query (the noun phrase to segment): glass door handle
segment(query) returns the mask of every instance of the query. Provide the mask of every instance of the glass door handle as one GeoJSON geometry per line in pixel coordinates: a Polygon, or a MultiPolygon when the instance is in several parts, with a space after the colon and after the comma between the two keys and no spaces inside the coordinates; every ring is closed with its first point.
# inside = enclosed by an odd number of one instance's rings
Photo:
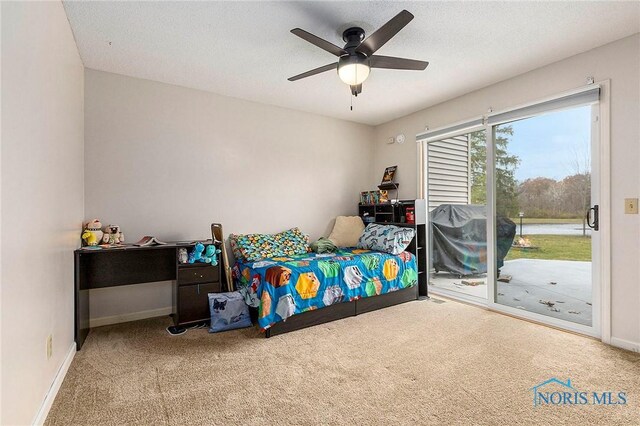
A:
{"type": "Polygon", "coordinates": [[[599,230],[599,205],[595,205],[592,207],[587,211],[586,218],[587,225],[594,230],[597,231],[599,230]],[[593,215],[591,214],[593,211],[593,215]]]}

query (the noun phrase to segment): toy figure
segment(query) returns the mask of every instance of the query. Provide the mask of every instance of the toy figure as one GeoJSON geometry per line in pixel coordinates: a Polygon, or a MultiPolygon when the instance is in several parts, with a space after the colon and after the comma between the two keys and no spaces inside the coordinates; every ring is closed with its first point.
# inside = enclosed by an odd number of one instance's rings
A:
{"type": "Polygon", "coordinates": [[[103,237],[103,233],[101,229],[102,226],[100,221],[97,219],[93,219],[92,221],[88,222],[85,226],[81,237],[85,242],[86,245],[91,246],[97,246],[103,237]]]}
{"type": "Polygon", "coordinates": [[[211,244],[206,247],[206,250],[203,256],[203,262],[208,263],[209,263],[213,266],[219,265],[218,264],[218,254],[221,253],[221,250],[216,248],[215,245],[211,244]]]}
{"type": "Polygon", "coordinates": [[[104,228],[104,234],[102,240],[102,244],[124,244],[124,233],[121,232],[118,225],[109,225],[104,228]]]}
{"type": "Polygon", "coordinates": [[[81,238],[84,240],[86,245],[89,246],[93,246],[97,245],[97,240],[95,234],[87,229],[85,229],[82,234],[81,238]]]}
{"type": "Polygon", "coordinates": [[[188,263],[192,264],[196,262],[204,262],[203,258],[204,246],[202,243],[196,243],[192,251],[189,255],[188,263]]]}
{"type": "Polygon", "coordinates": [[[188,258],[189,260],[187,249],[185,248],[180,248],[178,253],[178,257],[179,263],[184,264],[188,263],[188,258]]]}

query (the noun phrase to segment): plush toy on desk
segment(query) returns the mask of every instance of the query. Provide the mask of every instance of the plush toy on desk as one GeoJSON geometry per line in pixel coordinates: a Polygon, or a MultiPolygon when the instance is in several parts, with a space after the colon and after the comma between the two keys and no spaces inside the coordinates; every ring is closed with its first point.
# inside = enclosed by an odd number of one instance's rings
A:
{"type": "Polygon", "coordinates": [[[97,239],[93,232],[87,229],[85,229],[80,237],[86,242],[84,243],[88,246],[96,246],[97,244],[97,239]]]}
{"type": "Polygon", "coordinates": [[[102,238],[102,244],[124,244],[124,233],[120,231],[120,227],[117,225],[109,225],[104,228],[104,234],[102,238]]]}
{"type": "Polygon", "coordinates": [[[206,250],[203,257],[203,262],[208,263],[209,263],[213,266],[219,265],[218,264],[218,255],[222,251],[214,246],[216,245],[211,244],[206,247],[206,250]]]}
{"type": "Polygon", "coordinates": [[[188,258],[189,260],[187,249],[185,248],[180,248],[178,252],[178,257],[179,263],[184,264],[188,263],[188,258]]]}
{"type": "Polygon", "coordinates": [[[203,254],[204,250],[204,245],[201,243],[197,243],[189,255],[188,261],[191,265],[192,264],[196,262],[204,262],[203,254]]]}
{"type": "Polygon", "coordinates": [[[102,226],[100,221],[97,219],[93,219],[92,221],[88,222],[85,226],[81,236],[87,246],[97,246],[100,242],[103,236],[103,233],[101,229],[102,226]]]}

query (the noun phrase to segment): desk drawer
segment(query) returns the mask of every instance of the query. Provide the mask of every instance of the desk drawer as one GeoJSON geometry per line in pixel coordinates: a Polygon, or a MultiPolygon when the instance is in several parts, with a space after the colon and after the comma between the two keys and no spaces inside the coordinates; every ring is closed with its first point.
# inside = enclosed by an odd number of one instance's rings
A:
{"type": "Polygon", "coordinates": [[[186,285],[219,281],[219,266],[213,266],[207,265],[205,266],[179,267],[177,275],[177,281],[179,286],[186,285]]]}
{"type": "Polygon", "coordinates": [[[198,284],[179,287],[178,292],[178,323],[182,324],[210,319],[210,315],[208,293],[220,292],[221,288],[220,283],[211,283],[207,284],[198,284]]]}

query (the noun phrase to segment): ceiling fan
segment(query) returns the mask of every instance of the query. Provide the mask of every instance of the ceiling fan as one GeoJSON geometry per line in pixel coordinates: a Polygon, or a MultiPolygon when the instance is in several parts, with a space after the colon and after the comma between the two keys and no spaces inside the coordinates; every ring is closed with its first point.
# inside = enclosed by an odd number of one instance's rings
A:
{"type": "Polygon", "coordinates": [[[379,68],[405,70],[423,70],[428,66],[428,62],[402,58],[374,55],[374,53],[393,37],[415,17],[409,11],[403,10],[372,34],[365,39],[365,32],[362,28],[354,27],[346,29],[343,33],[343,39],[346,43],[343,49],[325,40],[299,28],[291,29],[292,33],[326,51],[338,57],[338,62],[326,65],[289,78],[288,81],[294,81],[328,71],[336,69],[341,80],[350,86],[351,92],[356,97],[362,90],[362,83],[368,78],[371,68],[379,68]]]}

